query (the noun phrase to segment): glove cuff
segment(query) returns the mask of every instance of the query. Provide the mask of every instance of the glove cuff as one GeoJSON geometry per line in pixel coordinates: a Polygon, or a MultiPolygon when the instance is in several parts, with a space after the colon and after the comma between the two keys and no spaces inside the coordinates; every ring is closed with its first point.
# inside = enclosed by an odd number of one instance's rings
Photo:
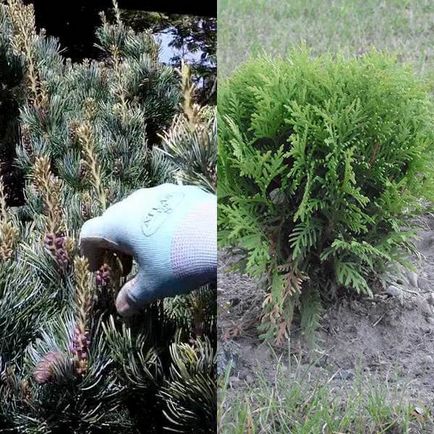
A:
{"type": "Polygon", "coordinates": [[[209,200],[197,206],[185,215],[174,234],[171,244],[171,253],[170,258],[173,275],[178,279],[188,281],[192,288],[200,286],[216,279],[217,255],[217,209],[215,200],[209,200]]]}

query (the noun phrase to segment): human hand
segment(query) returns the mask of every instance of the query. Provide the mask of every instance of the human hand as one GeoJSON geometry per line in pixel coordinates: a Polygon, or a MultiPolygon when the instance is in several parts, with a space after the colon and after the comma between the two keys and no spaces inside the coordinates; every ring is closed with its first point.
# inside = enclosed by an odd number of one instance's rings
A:
{"type": "Polygon", "coordinates": [[[216,279],[216,223],[216,196],[202,190],[198,187],[169,184],[164,184],[157,187],[140,189],[121,201],[111,206],[100,216],[85,222],[81,230],[79,243],[82,254],[88,258],[91,271],[95,271],[102,265],[104,252],[110,250],[134,257],[138,265],[138,274],[121,288],[116,300],[116,308],[121,315],[129,316],[135,313],[145,304],[160,298],[182,294],[216,279]]]}

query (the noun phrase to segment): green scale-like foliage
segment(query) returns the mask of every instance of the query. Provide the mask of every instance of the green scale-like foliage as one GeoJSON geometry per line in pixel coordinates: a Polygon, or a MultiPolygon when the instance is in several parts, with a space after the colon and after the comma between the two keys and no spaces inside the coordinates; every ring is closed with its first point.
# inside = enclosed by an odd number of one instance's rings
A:
{"type": "Polygon", "coordinates": [[[434,112],[428,89],[407,66],[399,64],[395,59],[376,52],[351,60],[325,55],[315,59],[301,49],[286,59],[255,59],[240,67],[219,89],[219,174],[220,232],[222,242],[242,246],[247,252],[247,271],[256,277],[266,275],[270,292],[265,304],[263,329],[266,337],[282,337],[287,331],[285,323],[291,323],[295,306],[302,312],[302,324],[309,328],[318,322],[320,299],[334,297],[342,287],[370,295],[386,265],[404,259],[403,251],[411,248],[411,228],[409,217],[421,210],[422,198],[432,199],[433,190],[434,112]]]}
{"type": "MultiPolygon", "coordinates": [[[[119,21],[111,25],[104,19],[97,33],[97,44],[102,49],[101,60],[74,64],[63,57],[57,40],[35,33],[29,36],[30,45],[18,50],[17,18],[28,12],[19,1],[12,0],[0,6],[0,82],[3,77],[3,63],[15,66],[17,76],[20,138],[15,140],[17,157],[14,163],[25,176],[25,204],[14,211],[3,210],[0,196],[0,258],[5,249],[3,228],[12,225],[18,232],[13,254],[0,261],[0,431],[6,429],[13,433],[121,433],[160,432],[168,428],[183,432],[213,432],[216,420],[211,418],[216,400],[214,363],[215,341],[215,288],[203,288],[186,296],[163,300],[146,307],[137,317],[125,321],[115,312],[114,301],[119,284],[115,275],[104,287],[97,283],[94,274],[82,290],[90,294],[91,306],[86,307],[77,295],[80,289],[76,260],[79,255],[76,241],[82,224],[136,189],[173,181],[178,170],[176,164],[158,150],[162,138],[179,114],[182,100],[181,79],[174,69],[158,63],[158,47],[150,33],[135,33],[119,21]],[[72,362],[72,347],[80,311],[87,319],[87,367],[81,374],[72,362]],[[66,264],[62,265],[47,243],[49,222],[57,219],[62,223],[51,234],[68,243],[61,248],[67,252],[66,264]],[[43,196],[35,169],[43,157],[49,165],[50,194],[43,196]],[[60,215],[53,219],[47,200],[57,205],[60,215]],[[31,72],[37,85],[37,96],[33,90],[31,72]]],[[[205,174],[198,173],[194,181],[199,184],[205,174]]]]}

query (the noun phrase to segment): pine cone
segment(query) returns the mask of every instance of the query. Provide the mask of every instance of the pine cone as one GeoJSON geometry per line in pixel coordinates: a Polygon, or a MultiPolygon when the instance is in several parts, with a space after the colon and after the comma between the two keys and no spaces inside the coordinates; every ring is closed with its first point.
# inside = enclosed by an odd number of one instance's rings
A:
{"type": "Polygon", "coordinates": [[[66,247],[66,237],[62,235],[58,235],[51,233],[46,233],[44,240],[44,246],[62,269],[66,269],[69,263],[69,256],[66,247]]]}
{"type": "Polygon", "coordinates": [[[74,357],[74,361],[75,371],[78,375],[82,375],[86,373],[88,368],[89,348],[90,344],[89,333],[86,331],[82,331],[79,326],[74,329],[74,334],[71,346],[71,351],[74,357]]]}
{"type": "Polygon", "coordinates": [[[54,368],[55,364],[61,362],[65,360],[65,356],[60,352],[48,352],[39,363],[38,363],[33,372],[33,376],[35,380],[38,384],[43,384],[54,381],[55,373],[54,368]]]}
{"type": "Polygon", "coordinates": [[[98,286],[105,287],[109,285],[111,280],[111,269],[107,264],[103,264],[100,268],[96,273],[96,283],[98,286]]]}

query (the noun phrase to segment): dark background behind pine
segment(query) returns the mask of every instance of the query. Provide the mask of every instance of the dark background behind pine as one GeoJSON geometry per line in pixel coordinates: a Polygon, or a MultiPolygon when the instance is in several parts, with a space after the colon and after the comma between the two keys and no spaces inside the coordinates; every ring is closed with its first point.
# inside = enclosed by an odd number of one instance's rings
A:
{"type": "MultiPolygon", "coordinates": [[[[62,46],[66,48],[65,54],[73,60],[79,60],[85,57],[93,58],[100,53],[94,46],[94,39],[95,30],[100,23],[99,13],[102,11],[107,12],[112,9],[112,0],[80,0],[57,3],[45,0],[26,0],[25,4],[33,3],[35,9],[36,23],[39,28],[45,28],[48,34],[59,38],[62,46]]],[[[188,15],[211,17],[216,17],[216,1],[206,2],[185,1],[181,2],[153,0],[154,1],[119,0],[119,8],[126,10],[141,10],[149,12],[160,12],[165,14],[188,15]]]]}

